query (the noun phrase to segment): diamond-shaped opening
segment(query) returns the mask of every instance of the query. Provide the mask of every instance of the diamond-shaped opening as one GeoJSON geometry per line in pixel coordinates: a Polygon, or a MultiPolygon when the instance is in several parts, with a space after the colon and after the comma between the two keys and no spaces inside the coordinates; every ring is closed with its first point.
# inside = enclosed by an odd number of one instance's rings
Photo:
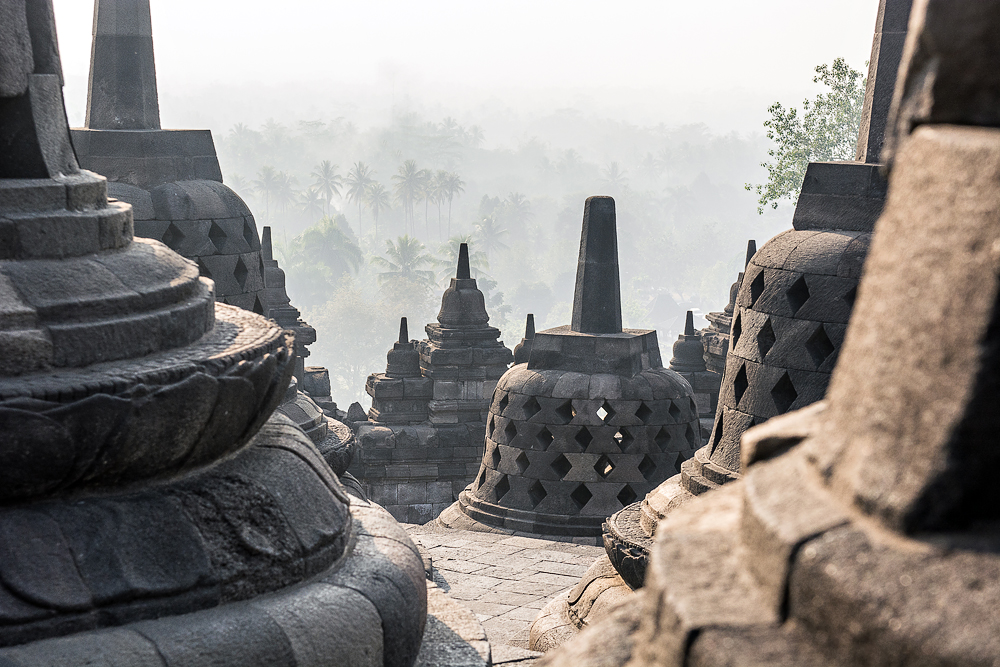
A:
{"type": "Polygon", "coordinates": [[[697,435],[694,429],[691,424],[688,424],[686,428],[685,434],[685,438],[689,446],[693,448],[698,445],[697,435]]]}
{"type": "Polygon", "coordinates": [[[476,489],[480,488],[484,485],[485,481],[486,473],[486,469],[482,468],[476,482],[476,489]]]}
{"type": "Polygon", "coordinates": [[[753,307],[758,299],[763,294],[765,283],[764,271],[762,269],[752,282],[750,288],[750,295],[751,297],[750,306],[753,307]]]}
{"type": "Polygon", "coordinates": [[[533,508],[537,507],[544,499],[548,495],[540,481],[536,480],[528,489],[528,495],[533,508]]]}
{"type": "Polygon", "coordinates": [[[617,498],[623,507],[630,505],[636,501],[639,495],[632,489],[630,485],[626,484],[622,489],[617,496],[617,498]]]}
{"type": "Polygon", "coordinates": [[[653,410],[643,402],[640,405],[635,414],[636,417],[644,424],[648,424],[653,414],[653,410]]]}
{"type": "Polygon", "coordinates": [[[574,439],[584,450],[593,441],[594,437],[586,427],[582,427],[577,433],[574,439]]]}
{"type": "Polygon", "coordinates": [[[734,380],[734,388],[735,406],[738,407],[742,398],[746,391],[749,385],[745,363],[740,365],[740,368],[734,380]]]}
{"type": "Polygon", "coordinates": [[[197,264],[198,266],[200,275],[204,277],[212,279],[214,277],[208,267],[201,258],[198,258],[197,264]]]}
{"type": "Polygon", "coordinates": [[[804,276],[800,276],[785,293],[788,300],[793,316],[803,306],[810,296],[810,292],[804,276]]]}
{"type": "Polygon", "coordinates": [[[639,471],[647,481],[652,481],[653,478],[656,472],[656,464],[648,455],[643,458],[638,467],[639,471]]]}
{"type": "Polygon", "coordinates": [[[525,418],[525,420],[529,420],[540,412],[541,408],[538,402],[534,396],[531,396],[525,403],[523,407],[525,418]]]}
{"type": "Polygon", "coordinates": [[[682,414],[680,409],[674,401],[670,401],[670,406],[668,412],[671,418],[676,422],[680,421],[682,414]]]}
{"type": "Polygon", "coordinates": [[[255,298],[255,302],[252,311],[257,314],[264,315],[264,309],[263,305],[260,300],[259,296],[255,298]]]}
{"type": "Polygon", "coordinates": [[[503,411],[505,410],[508,405],[509,401],[509,394],[504,393],[498,404],[498,413],[502,415],[503,411]]]}
{"type": "Polygon", "coordinates": [[[510,490],[510,486],[507,475],[504,475],[495,487],[496,498],[499,502],[510,490]]]}
{"type": "Polygon", "coordinates": [[[256,233],[253,227],[248,220],[245,219],[243,227],[243,237],[250,248],[255,251],[259,249],[256,233]]]}
{"type": "Polygon", "coordinates": [[[612,419],[613,419],[616,414],[616,412],[607,400],[603,405],[597,412],[598,417],[607,424],[612,419]]]}
{"type": "Polygon", "coordinates": [[[673,468],[677,474],[681,473],[682,464],[687,460],[683,454],[678,453],[673,464],[673,468]]]}
{"type": "Polygon", "coordinates": [[[554,439],[554,437],[550,431],[544,426],[537,434],[536,439],[540,449],[544,452],[550,446],[554,439]]]}
{"type": "Polygon", "coordinates": [[[614,464],[607,456],[602,454],[594,465],[594,469],[600,477],[605,478],[612,473],[615,468],[614,464]]]}
{"type": "Polygon", "coordinates": [[[573,466],[563,454],[561,454],[549,465],[561,479],[567,475],[573,466]]]}
{"type": "Polygon", "coordinates": [[[762,360],[766,357],[767,353],[772,349],[776,341],[776,337],[769,318],[767,318],[757,335],[756,339],[759,353],[762,360]]]}
{"type": "Polygon", "coordinates": [[[742,327],[740,314],[737,314],[733,321],[731,329],[732,346],[734,349],[741,336],[742,332],[742,327]]]}
{"type": "Polygon", "coordinates": [[[713,429],[712,438],[712,451],[716,450],[720,444],[723,433],[723,421],[724,417],[720,409],[718,417],[713,429]]]}
{"type": "Polygon", "coordinates": [[[507,425],[504,430],[504,435],[506,439],[506,443],[509,444],[517,437],[517,430],[516,425],[514,421],[509,421],[507,425]]]}
{"type": "Polygon", "coordinates": [[[239,257],[234,268],[234,275],[241,288],[244,288],[249,274],[248,268],[244,262],[242,257],[239,257]]]}
{"type": "Polygon", "coordinates": [[[853,309],[857,296],[857,286],[853,286],[843,297],[844,301],[847,303],[849,308],[853,309]]]}
{"type": "Polygon", "coordinates": [[[661,427],[654,439],[655,443],[662,453],[669,449],[672,438],[672,436],[666,427],[661,427]]]}
{"type": "Polygon", "coordinates": [[[555,414],[559,419],[563,425],[568,424],[572,421],[576,414],[576,412],[572,405],[572,401],[566,401],[555,410],[555,414]]]}
{"type": "Polygon", "coordinates": [[[817,367],[823,364],[835,351],[835,346],[829,338],[825,330],[825,326],[821,323],[820,325],[806,343],[805,347],[817,367]]]}
{"type": "Polygon", "coordinates": [[[499,445],[495,445],[493,449],[491,456],[492,468],[497,470],[501,460],[501,454],[499,449],[499,445]]]}
{"type": "Polygon", "coordinates": [[[217,223],[213,221],[209,231],[209,237],[213,244],[220,253],[223,251],[223,246],[227,238],[227,234],[217,223]]]}
{"type": "Polygon", "coordinates": [[[778,410],[779,414],[787,412],[798,396],[793,384],[787,372],[786,371],[772,389],[770,393],[778,410]]]}
{"type": "Polygon", "coordinates": [[[624,452],[631,446],[635,439],[626,428],[622,428],[617,431],[614,437],[620,450],[624,452]]]}
{"type": "Polygon", "coordinates": [[[161,240],[162,242],[172,249],[176,249],[184,238],[184,234],[175,224],[171,223],[167,227],[161,240]]]}
{"type": "Polygon", "coordinates": [[[581,483],[570,495],[571,498],[577,506],[579,510],[582,510],[592,498],[594,496],[585,485],[581,483]]]}
{"type": "Polygon", "coordinates": [[[520,473],[523,474],[527,469],[530,465],[530,461],[523,450],[515,459],[515,463],[520,473]]]}
{"type": "Polygon", "coordinates": [[[491,413],[488,421],[488,425],[487,432],[491,434],[493,433],[495,426],[495,419],[494,417],[491,413]]]}

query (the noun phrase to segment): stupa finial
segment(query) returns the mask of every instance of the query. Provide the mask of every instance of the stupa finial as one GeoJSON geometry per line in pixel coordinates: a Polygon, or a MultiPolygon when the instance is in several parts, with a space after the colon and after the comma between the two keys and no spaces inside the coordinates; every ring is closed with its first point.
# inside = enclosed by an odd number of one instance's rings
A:
{"type": "Polygon", "coordinates": [[[686,316],[686,321],[684,334],[687,336],[691,336],[695,335],[695,331],[693,317],[693,311],[688,310],[686,316]]]}
{"type": "Polygon", "coordinates": [[[586,199],[576,282],[572,324],[571,329],[576,332],[598,334],[622,333],[622,321],[616,223],[615,200],[609,196],[594,196],[586,199]]]}
{"type": "Polygon", "coordinates": [[[160,130],[160,121],[149,0],[96,0],[86,122],[86,127],[92,129],[133,130],[160,130]]]}
{"type": "Polygon", "coordinates": [[[409,342],[407,319],[406,317],[400,317],[399,337],[398,342],[400,344],[405,344],[409,342]]]}
{"type": "Polygon", "coordinates": [[[468,243],[461,243],[460,246],[457,273],[455,278],[461,280],[466,279],[471,279],[471,272],[468,243]]]}
{"type": "Polygon", "coordinates": [[[526,321],[524,338],[531,341],[535,336],[535,327],[534,318],[533,314],[529,313],[526,317],[526,321]]]}
{"type": "Polygon", "coordinates": [[[745,268],[750,265],[751,260],[757,251],[756,244],[755,240],[752,239],[748,241],[746,256],[745,261],[745,268]]]}

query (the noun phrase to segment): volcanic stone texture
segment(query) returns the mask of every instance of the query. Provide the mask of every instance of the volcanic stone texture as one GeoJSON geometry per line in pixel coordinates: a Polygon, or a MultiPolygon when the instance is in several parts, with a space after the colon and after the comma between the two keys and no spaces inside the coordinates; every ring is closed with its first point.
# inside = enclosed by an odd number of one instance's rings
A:
{"type": "Polygon", "coordinates": [[[628,378],[609,374],[588,374],[556,370],[531,370],[520,365],[504,376],[493,397],[487,429],[486,450],[477,480],[462,496],[464,511],[478,521],[511,529],[551,535],[598,534],[605,517],[638,500],[672,474],[700,443],[698,413],[688,385],[672,372],[650,369],[628,378]]]}

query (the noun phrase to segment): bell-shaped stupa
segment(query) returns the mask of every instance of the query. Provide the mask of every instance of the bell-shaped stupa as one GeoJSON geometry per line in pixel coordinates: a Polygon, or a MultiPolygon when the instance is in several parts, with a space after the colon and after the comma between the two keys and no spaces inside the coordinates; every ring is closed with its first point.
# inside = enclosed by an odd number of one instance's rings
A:
{"type": "Polygon", "coordinates": [[[260,240],[254,217],[244,201],[224,183],[210,130],[161,130],[149,0],[95,0],[89,89],[85,128],[72,130],[73,143],[82,166],[106,176],[110,195],[133,206],[136,236],[160,240],[176,252],[196,262],[202,275],[215,281],[218,301],[266,315],[268,310],[264,292],[265,285],[260,240]]]}
{"type": "Polygon", "coordinates": [[[676,373],[663,368],[655,331],[622,329],[615,204],[611,197],[590,197],[585,203],[572,324],[535,333],[528,362],[512,367],[500,380],[490,405],[484,458],[477,479],[459,498],[458,509],[473,520],[499,528],[554,535],[598,536],[605,518],[637,500],[674,473],[701,443],[698,414],[690,385],[676,373]]]}

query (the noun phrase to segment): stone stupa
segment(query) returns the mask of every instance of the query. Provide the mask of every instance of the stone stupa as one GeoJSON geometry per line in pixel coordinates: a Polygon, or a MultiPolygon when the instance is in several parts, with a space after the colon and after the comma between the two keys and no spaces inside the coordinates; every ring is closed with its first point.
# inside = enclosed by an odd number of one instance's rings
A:
{"type": "Polygon", "coordinates": [[[267,315],[260,236],[252,212],[236,193],[225,185],[210,130],[161,130],[149,0],[95,0],[92,52],[85,128],[72,130],[72,139],[81,165],[107,177],[109,195],[133,206],[136,236],[156,239],[198,264],[201,275],[214,280],[218,301],[267,315]]]}
{"type": "Polygon", "coordinates": [[[1000,661],[1000,459],[997,436],[998,369],[1000,365],[1000,57],[1000,3],[996,0],[927,0],[915,4],[890,126],[891,168],[887,203],[877,224],[850,326],[825,401],[747,431],[743,441],[741,479],[680,506],[660,524],[644,589],[609,612],[604,620],[541,661],[547,667],[670,667],[716,665],[787,667],[997,665],[1000,661]]]}
{"type": "Polygon", "coordinates": [[[212,281],[199,276],[197,267],[156,240],[133,238],[132,206],[108,199],[106,179],[79,169],[70,139],[62,96],[62,75],[51,0],[3,3],[0,19],[0,331],[0,567],[0,664],[21,666],[119,664],[134,667],[249,665],[292,667],[323,664],[410,665],[416,659],[426,616],[426,587],[421,558],[403,530],[376,506],[351,500],[311,442],[287,418],[271,416],[288,386],[294,360],[291,335],[260,315],[215,301],[212,281]]]}
{"type": "Polygon", "coordinates": [[[892,94],[903,49],[912,0],[881,0],[878,10],[856,161],[809,164],[793,219],[793,229],[775,236],[750,257],[738,290],[717,414],[710,441],[684,466],[683,472],[652,494],[644,505],[644,521],[652,528],[659,519],[694,496],[740,478],[740,439],[746,430],[769,419],[823,399],[847,329],[875,221],[882,210],[887,182],[880,173],[880,156],[892,94]]]}
{"type": "Polygon", "coordinates": [[[514,366],[500,379],[490,405],[485,451],[479,475],[440,522],[455,524],[459,511],[471,520],[495,528],[551,535],[599,536],[606,517],[635,502],[674,473],[701,443],[698,413],[691,387],[681,376],[662,367],[656,331],[622,329],[615,204],[611,197],[590,197],[585,203],[574,303],[572,325],[539,332],[533,338],[528,363],[514,366]]]}

